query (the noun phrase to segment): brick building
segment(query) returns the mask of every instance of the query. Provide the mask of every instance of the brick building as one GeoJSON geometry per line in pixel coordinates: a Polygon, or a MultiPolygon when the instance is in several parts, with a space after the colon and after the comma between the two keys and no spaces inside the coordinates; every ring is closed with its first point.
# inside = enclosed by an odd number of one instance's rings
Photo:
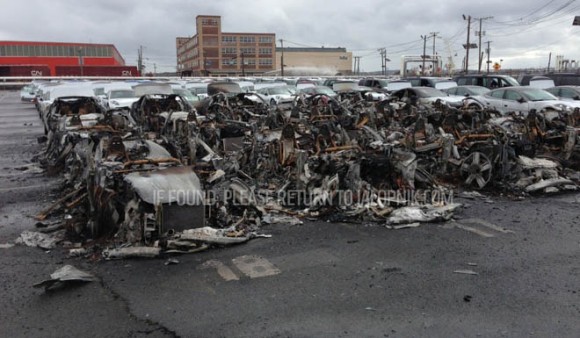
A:
{"type": "Polygon", "coordinates": [[[196,34],[192,37],[176,37],[177,71],[184,76],[223,76],[260,75],[271,72],[276,69],[276,38],[274,33],[265,33],[221,32],[221,16],[198,15],[196,19],[196,34]]]}

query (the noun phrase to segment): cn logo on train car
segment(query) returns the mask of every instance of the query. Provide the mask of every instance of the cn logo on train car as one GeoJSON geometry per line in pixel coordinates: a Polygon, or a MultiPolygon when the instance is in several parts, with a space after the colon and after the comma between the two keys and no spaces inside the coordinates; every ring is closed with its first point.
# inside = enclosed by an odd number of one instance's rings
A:
{"type": "Polygon", "coordinates": [[[31,76],[43,76],[43,72],[41,71],[35,70],[31,70],[31,76]]]}
{"type": "Polygon", "coordinates": [[[132,74],[130,70],[123,70],[122,72],[122,76],[132,76],[132,74]]]}

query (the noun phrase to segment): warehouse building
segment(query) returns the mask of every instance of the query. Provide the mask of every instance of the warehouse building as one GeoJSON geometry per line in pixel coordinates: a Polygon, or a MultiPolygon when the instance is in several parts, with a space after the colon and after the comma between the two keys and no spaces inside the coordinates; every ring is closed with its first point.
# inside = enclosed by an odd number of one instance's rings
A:
{"type": "MultiPolygon", "coordinates": [[[[296,47],[278,47],[276,50],[276,61],[279,65],[283,65],[284,75],[322,75],[333,76],[338,74],[343,75],[347,75],[352,74],[352,64],[353,60],[352,53],[341,47],[333,48],[328,48],[322,47],[318,48],[306,47],[308,48],[296,47]]],[[[282,72],[282,67],[279,68],[278,74],[282,72]]]]}
{"type": "Polygon", "coordinates": [[[137,68],[133,66],[126,66],[125,61],[113,44],[106,44],[47,42],[16,41],[0,41],[0,76],[139,76],[137,68]]]}

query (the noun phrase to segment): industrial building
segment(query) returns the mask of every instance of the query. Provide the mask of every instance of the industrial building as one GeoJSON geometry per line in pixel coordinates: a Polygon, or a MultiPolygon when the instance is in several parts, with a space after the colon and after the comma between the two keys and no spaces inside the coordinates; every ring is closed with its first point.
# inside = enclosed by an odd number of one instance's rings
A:
{"type": "MultiPolygon", "coordinates": [[[[352,64],[353,60],[352,53],[341,47],[335,48],[314,48],[278,47],[276,50],[276,63],[283,66],[284,75],[327,75],[331,76],[339,74],[344,75],[352,74],[352,64]]],[[[280,67],[279,75],[282,71],[282,67],[280,67]]]]}
{"type": "Polygon", "coordinates": [[[192,37],[176,37],[177,65],[178,72],[184,76],[236,76],[245,75],[250,76],[270,73],[276,68],[275,47],[276,39],[274,33],[238,33],[221,32],[221,16],[198,15],[196,19],[196,34],[192,37]]]}
{"type": "Polygon", "coordinates": [[[113,44],[73,43],[55,42],[9,41],[0,41],[0,76],[139,76],[137,68],[133,66],[126,66],[125,61],[113,44]]]}

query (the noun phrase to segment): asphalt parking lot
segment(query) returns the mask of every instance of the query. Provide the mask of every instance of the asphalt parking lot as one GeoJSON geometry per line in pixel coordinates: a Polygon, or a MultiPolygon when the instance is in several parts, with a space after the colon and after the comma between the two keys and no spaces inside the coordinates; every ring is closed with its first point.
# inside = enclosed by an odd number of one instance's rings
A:
{"type": "Polygon", "coordinates": [[[36,141],[43,133],[38,115],[32,104],[20,102],[17,91],[0,91],[0,183],[0,276],[3,293],[0,303],[0,336],[12,337],[83,336],[146,337],[470,337],[511,337],[534,336],[577,337],[580,333],[580,264],[580,193],[571,193],[514,200],[490,194],[488,200],[455,198],[465,206],[452,221],[396,230],[388,229],[381,224],[306,222],[302,225],[271,225],[262,229],[273,238],[257,238],[245,244],[176,257],[178,264],[165,265],[167,259],[99,261],[68,257],[64,247],[49,251],[11,244],[22,231],[34,229],[36,221],[31,217],[58,198],[59,178],[47,176],[32,160],[44,147],[36,141]],[[31,287],[65,264],[73,265],[97,275],[99,281],[49,293],[31,287]]]}

